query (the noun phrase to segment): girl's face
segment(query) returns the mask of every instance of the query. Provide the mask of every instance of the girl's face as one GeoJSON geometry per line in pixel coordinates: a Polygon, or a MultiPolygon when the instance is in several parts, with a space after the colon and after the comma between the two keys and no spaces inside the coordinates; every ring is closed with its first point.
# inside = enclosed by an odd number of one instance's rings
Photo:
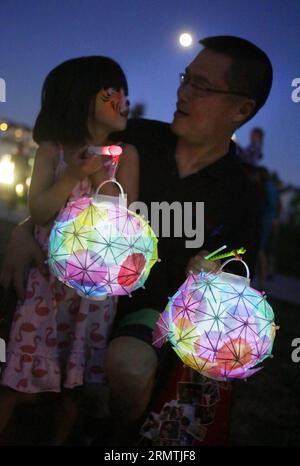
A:
{"type": "Polygon", "coordinates": [[[129,101],[122,88],[120,89],[110,88],[105,90],[101,89],[96,96],[95,105],[94,119],[93,123],[97,128],[107,130],[109,133],[115,131],[122,131],[126,128],[128,113],[129,115],[129,101]]]}

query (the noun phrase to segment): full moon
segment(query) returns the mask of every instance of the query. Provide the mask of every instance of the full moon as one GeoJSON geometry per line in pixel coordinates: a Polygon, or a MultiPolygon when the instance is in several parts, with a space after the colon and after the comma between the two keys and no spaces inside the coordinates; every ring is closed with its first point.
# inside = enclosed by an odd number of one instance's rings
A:
{"type": "Polygon", "coordinates": [[[180,35],[179,40],[181,46],[185,47],[189,47],[192,43],[193,40],[191,35],[188,33],[184,33],[180,35]]]}

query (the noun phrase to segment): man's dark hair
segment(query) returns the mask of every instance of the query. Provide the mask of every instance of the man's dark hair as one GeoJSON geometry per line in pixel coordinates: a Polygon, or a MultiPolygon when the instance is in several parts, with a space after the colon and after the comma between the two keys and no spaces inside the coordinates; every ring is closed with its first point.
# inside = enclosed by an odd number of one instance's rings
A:
{"type": "Polygon", "coordinates": [[[88,56],[67,60],[56,67],[48,74],[43,85],[41,104],[41,109],[36,120],[33,132],[33,139],[38,143],[45,141],[52,141],[65,144],[84,144],[89,136],[88,125],[88,116],[94,112],[96,96],[101,89],[116,88],[123,88],[126,95],[128,94],[128,87],[125,75],[118,63],[108,57],[100,56],[88,56]]]}
{"type": "Polygon", "coordinates": [[[230,90],[243,94],[256,101],[256,106],[253,112],[243,124],[251,119],[265,103],[269,94],[271,89],[273,76],[272,65],[266,53],[252,43],[245,39],[232,36],[215,36],[202,39],[198,42],[203,46],[218,53],[228,56],[232,59],[232,64],[227,74],[226,79],[230,90]]]}

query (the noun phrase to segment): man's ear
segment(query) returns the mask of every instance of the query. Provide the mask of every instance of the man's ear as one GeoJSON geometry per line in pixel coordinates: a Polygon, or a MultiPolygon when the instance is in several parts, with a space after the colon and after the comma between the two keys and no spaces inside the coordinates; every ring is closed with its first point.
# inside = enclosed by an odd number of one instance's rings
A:
{"type": "Polygon", "coordinates": [[[254,111],[256,107],[256,103],[255,100],[251,99],[242,99],[238,101],[236,108],[236,112],[234,116],[233,117],[233,123],[238,126],[240,126],[244,121],[248,119],[248,118],[254,111]]]}

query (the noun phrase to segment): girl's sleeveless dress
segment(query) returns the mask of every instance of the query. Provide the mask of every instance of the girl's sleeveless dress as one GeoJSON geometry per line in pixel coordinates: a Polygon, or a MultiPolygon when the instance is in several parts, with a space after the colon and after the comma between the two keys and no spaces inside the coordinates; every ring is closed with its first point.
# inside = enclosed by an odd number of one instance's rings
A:
{"type": "MultiPolygon", "coordinates": [[[[62,387],[71,388],[88,383],[105,383],[103,368],[105,351],[116,312],[116,302],[114,298],[109,298],[101,302],[90,301],[79,297],[76,291],[64,285],[51,275],[46,279],[35,266],[29,271],[24,302],[18,302],[13,321],[7,348],[6,363],[1,375],[0,384],[10,387],[18,391],[29,393],[48,392],[60,392],[62,387]]],[[[73,200],[93,193],[91,182],[87,177],[76,185],[68,200],[73,200]]],[[[51,227],[36,226],[33,234],[45,253],[48,249],[48,239],[51,227]]],[[[56,176],[60,175],[66,167],[62,151],[60,151],[60,158],[56,171],[56,176]]]]}

